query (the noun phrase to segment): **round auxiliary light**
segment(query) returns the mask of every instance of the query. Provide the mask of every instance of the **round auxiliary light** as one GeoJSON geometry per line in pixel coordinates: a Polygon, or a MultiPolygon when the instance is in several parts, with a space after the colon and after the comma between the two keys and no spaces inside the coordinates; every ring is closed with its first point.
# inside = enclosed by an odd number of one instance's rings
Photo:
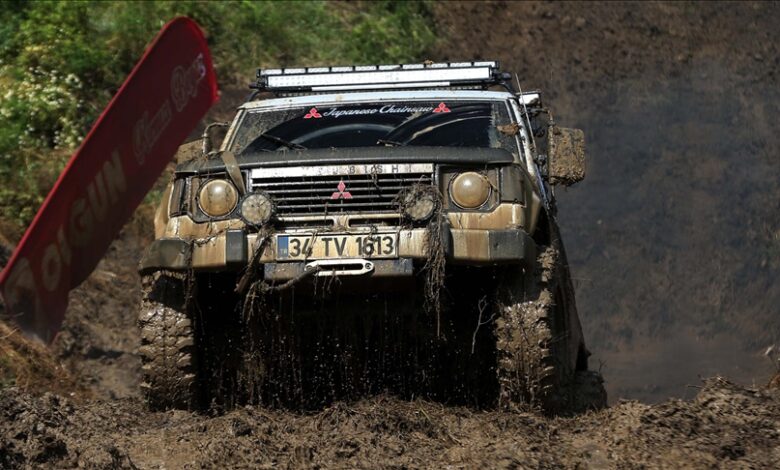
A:
{"type": "Polygon", "coordinates": [[[258,226],[266,224],[272,217],[274,208],[271,199],[266,195],[262,193],[253,193],[244,198],[241,204],[241,216],[246,223],[253,226],[258,226]]]}
{"type": "Polygon", "coordinates": [[[208,217],[221,217],[226,215],[234,209],[237,203],[238,197],[236,189],[230,183],[225,180],[219,179],[209,180],[200,190],[198,202],[201,209],[208,217]]]}
{"type": "Polygon", "coordinates": [[[457,206],[467,209],[473,209],[482,206],[489,198],[491,191],[491,185],[488,179],[484,175],[474,172],[465,172],[454,178],[450,186],[450,197],[457,206]]]}
{"type": "Polygon", "coordinates": [[[431,193],[427,192],[409,191],[402,197],[402,205],[405,216],[414,221],[419,222],[429,219],[433,214],[436,208],[437,203],[435,198],[431,193]]]}

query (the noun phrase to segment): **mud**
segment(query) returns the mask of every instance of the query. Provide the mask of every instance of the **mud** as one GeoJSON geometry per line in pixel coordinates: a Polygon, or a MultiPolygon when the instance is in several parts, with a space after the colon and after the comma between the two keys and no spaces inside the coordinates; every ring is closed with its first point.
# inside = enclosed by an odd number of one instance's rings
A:
{"type": "Polygon", "coordinates": [[[561,228],[575,282],[579,312],[594,365],[602,364],[610,396],[660,402],[670,396],[693,398],[692,384],[703,377],[720,373],[746,384],[763,383],[775,368],[761,353],[780,339],[780,181],[780,136],[774,123],[780,104],[780,4],[764,2],[554,2],[450,2],[436,6],[437,25],[445,34],[435,60],[498,59],[504,68],[517,73],[524,91],[540,89],[559,126],[584,129],[587,149],[587,178],[575,186],[556,190],[561,228]]]}
{"type": "Polygon", "coordinates": [[[433,202],[433,212],[427,225],[425,247],[427,258],[422,270],[425,276],[425,296],[424,307],[427,312],[436,316],[436,328],[437,336],[441,336],[441,292],[444,287],[446,262],[445,257],[445,250],[442,231],[444,226],[443,197],[439,190],[431,186],[415,185],[406,192],[399,194],[397,200],[401,212],[405,214],[407,202],[427,197],[433,202]]]}
{"type": "Polygon", "coordinates": [[[128,226],[112,244],[104,258],[90,277],[80,286],[70,293],[69,304],[62,331],[55,340],[52,346],[59,359],[69,366],[97,396],[107,399],[139,397],[140,371],[140,360],[136,352],[140,342],[136,324],[141,298],[141,280],[137,270],[139,260],[144,248],[151,240],[154,232],[152,225],[154,209],[150,206],[142,206],[136,213],[128,226]]]}
{"type": "MultiPolygon", "coordinates": [[[[777,113],[779,69],[778,6],[770,3],[722,4],[619,4],[481,3],[443,4],[433,9],[444,38],[435,59],[499,58],[506,69],[518,71],[524,88],[542,88],[561,125],[584,128],[588,145],[588,179],[559,194],[560,216],[588,344],[595,354],[591,364],[605,373],[613,407],[572,417],[547,418],[533,412],[499,412],[455,405],[444,395],[429,401],[372,389],[363,400],[350,397],[306,412],[251,406],[227,412],[148,411],[140,395],[140,365],[136,319],[141,297],[137,263],[153,232],[153,208],[143,206],[112,246],[94,274],[73,292],[64,330],[54,345],[54,355],[34,359],[50,372],[65,364],[70,371],[19,384],[26,389],[0,387],[0,468],[594,468],[775,468],[780,457],[780,397],[777,388],[762,390],[775,366],[759,353],[780,337],[776,305],[780,304],[780,186],[777,179],[780,142],[771,119],[777,113]],[[721,372],[740,380],[741,386],[722,379],[699,380],[721,372]],[[626,397],[662,402],[654,405],[621,400],[626,397]]],[[[244,91],[227,92],[213,120],[224,120],[244,91]]],[[[447,302],[457,302],[460,286],[441,292],[447,302]]],[[[485,333],[469,325],[466,336],[485,333]]]]}
{"type": "MultiPolygon", "coordinates": [[[[378,393],[359,400],[343,400],[310,412],[281,410],[272,407],[248,406],[225,412],[149,411],[136,393],[115,399],[133,384],[122,379],[124,364],[138,362],[134,346],[120,352],[102,355],[85,345],[102,340],[108,332],[138,339],[135,327],[124,331],[122,317],[126,315],[133,324],[138,304],[118,303],[110,311],[83,307],[106,305],[118,292],[104,287],[105,273],[96,272],[82,289],[75,292],[67,331],[74,347],[59,350],[81,367],[76,369],[91,381],[93,397],[51,385],[48,393],[10,388],[0,389],[0,468],[368,468],[678,468],[682,467],[769,468],[777,462],[780,443],[780,391],[745,388],[717,378],[691,384],[699,392],[693,401],[672,400],[656,405],[620,401],[611,408],[574,417],[549,418],[533,412],[500,412],[447,404],[446,398],[430,401],[378,393]],[[88,319],[98,311],[104,313],[85,328],[88,319]]],[[[102,266],[119,277],[135,277],[133,266],[122,261],[136,255],[128,228],[114,244],[102,266]]],[[[139,295],[137,285],[126,292],[126,301],[139,295]]]]}
{"type": "Polygon", "coordinates": [[[548,134],[548,142],[547,147],[549,161],[547,165],[549,173],[549,180],[551,184],[556,185],[570,186],[585,179],[585,167],[584,136],[582,130],[576,129],[562,129],[556,126],[548,134]]]}
{"type": "MultiPolygon", "coordinates": [[[[29,341],[21,332],[4,322],[0,321],[0,388],[16,385],[26,390],[35,391],[44,391],[56,390],[64,396],[84,395],[89,393],[82,383],[80,377],[74,375],[58,360],[44,344],[29,341]]],[[[0,313],[3,311],[0,305],[0,313]]]]}
{"type": "Polygon", "coordinates": [[[0,394],[0,467],[19,468],[28,465],[38,468],[474,468],[694,468],[772,468],[776,464],[780,447],[780,396],[742,388],[718,378],[706,381],[693,402],[673,400],[656,407],[627,401],[608,410],[573,418],[549,420],[531,413],[480,412],[423,401],[407,401],[381,396],[353,403],[340,403],[314,414],[297,414],[247,406],[217,417],[181,412],[148,413],[134,400],[103,401],[78,404],[53,394],[35,397],[10,389],[0,394]]]}

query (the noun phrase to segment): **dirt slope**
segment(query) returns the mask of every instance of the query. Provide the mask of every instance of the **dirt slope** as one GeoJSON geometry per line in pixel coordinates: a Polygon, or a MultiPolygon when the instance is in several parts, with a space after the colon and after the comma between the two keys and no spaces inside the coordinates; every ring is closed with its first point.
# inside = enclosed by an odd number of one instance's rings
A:
{"type": "Polygon", "coordinates": [[[780,136],[773,121],[780,105],[780,5],[773,3],[649,3],[585,3],[468,2],[439,4],[436,8],[438,26],[446,35],[436,59],[499,59],[507,70],[516,71],[525,89],[543,89],[547,101],[563,125],[584,128],[590,152],[587,180],[566,191],[559,191],[560,222],[577,286],[578,302],[586,336],[596,364],[602,362],[610,396],[656,401],[672,396],[692,396],[687,385],[719,372],[745,383],[764,380],[773,365],[759,354],[780,338],[780,182],[780,136]]]}

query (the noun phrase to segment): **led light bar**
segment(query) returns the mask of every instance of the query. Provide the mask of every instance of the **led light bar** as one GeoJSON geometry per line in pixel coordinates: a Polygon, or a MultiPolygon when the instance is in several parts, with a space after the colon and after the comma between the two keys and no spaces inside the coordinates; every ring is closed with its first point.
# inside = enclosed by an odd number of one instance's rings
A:
{"type": "Polygon", "coordinates": [[[281,69],[257,69],[257,88],[273,91],[322,91],[400,88],[421,88],[478,85],[486,86],[509,78],[498,71],[498,62],[492,61],[478,62],[428,63],[412,64],[330,67],[291,68],[281,69]]]}

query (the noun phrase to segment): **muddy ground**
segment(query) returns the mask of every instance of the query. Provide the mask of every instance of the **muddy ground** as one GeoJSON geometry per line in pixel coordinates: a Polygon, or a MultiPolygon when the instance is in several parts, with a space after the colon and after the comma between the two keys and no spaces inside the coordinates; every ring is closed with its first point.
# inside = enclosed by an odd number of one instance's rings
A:
{"type": "Polygon", "coordinates": [[[74,293],[66,327],[54,345],[58,358],[88,385],[86,391],[72,381],[58,377],[24,391],[14,387],[0,390],[0,468],[522,468],[703,468],[771,468],[780,456],[780,391],[776,389],[748,389],[718,378],[690,385],[698,394],[692,401],[673,400],[654,405],[618,400],[610,409],[567,418],[548,418],[532,412],[499,413],[420,400],[406,401],[382,394],[355,402],[339,402],[313,412],[286,411],[250,406],[227,412],[194,413],[182,411],[148,412],[138,394],[138,366],[133,314],[139,299],[133,260],[138,254],[138,240],[145,240],[129,228],[124,231],[93,276],[74,293]]]}
{"type": "MultiPolygon", "coordinates": [[[[581,316],[596,368],[601,365],[613,405],[610,409],[577,417],[548,419],[533,413],[499,413],[381,395],[354,402],[340,402],[309,413],[246,407],[226,413],[147,412],[140,397],[135,315],[141,296],[135,266],[152,233],[149,207],[142,208],[115,242],[92,277],[73,292],[64,331],[54,344],[55,356],[87,390],[61,378],[25,389],[0,389],[0,468],[261,468],[268,467],[305,468],[648,468],[771,468],[780,458],[780,395],[762,387],[774,370],[770,361],[759,354],[780,337],[780,159],[774,115],[780,102],[779,6],[770,3],[650,4],[447,3],[433,7],[442,40],[434,59],[498,58],[507,70],[517,70],[524,87],[543,89],[561,124],[584,128],[589,139],[589,176],[583,184],[559,193],[560,219],[576,283],[581,316]],[[722,373],[741,385],[721,379],[699,379],[722,373]]],[[[217,113],[223,117],[244,92],[230,90],[217,113]]]]}
{"type": "Polygon", "coordinates": [[[617,404],[608,410],[571,419],[546,419],[534,414],[483,412],[426,402],[400,401],[391,397],[377,397],[354,403],[339,403],[316,414],[299,414],[249,407],[214,417],[183,412],[147,413],[136,400],[113,400],[77,404],[52,393],[37,398],[10,390],[0,395],[0,417],[4,423],[0,439],[0,467],[7,468],[29,466],[49,468],[384,468],[773,468],[780,456],[780,396],[745,390],[720,380],[711,380],[691,402],[675,400],[653,406],[632,402],[617,404]]]}

